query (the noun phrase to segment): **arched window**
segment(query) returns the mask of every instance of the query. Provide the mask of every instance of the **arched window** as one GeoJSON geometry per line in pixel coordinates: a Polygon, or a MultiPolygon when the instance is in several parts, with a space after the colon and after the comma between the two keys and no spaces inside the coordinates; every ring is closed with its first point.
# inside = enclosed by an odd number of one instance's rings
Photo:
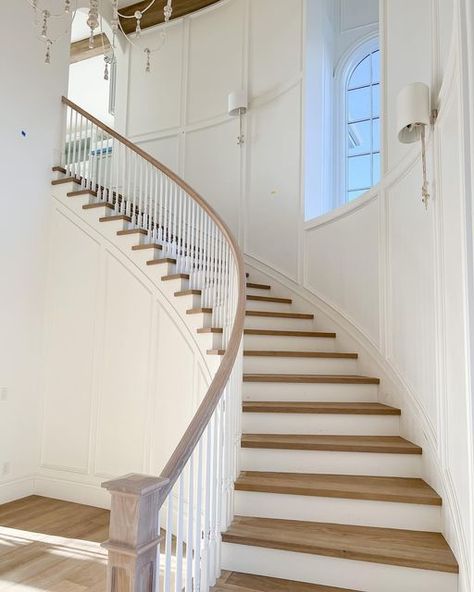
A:
{"type": "Polygon", "coordinates": [[[344,194],[346,202],[354,200],[380,181],[380,52],[377,44],[373,41],[354,51],[353,60],[345,78],[345,109],[344,150],[345,180],[344,194]]]}

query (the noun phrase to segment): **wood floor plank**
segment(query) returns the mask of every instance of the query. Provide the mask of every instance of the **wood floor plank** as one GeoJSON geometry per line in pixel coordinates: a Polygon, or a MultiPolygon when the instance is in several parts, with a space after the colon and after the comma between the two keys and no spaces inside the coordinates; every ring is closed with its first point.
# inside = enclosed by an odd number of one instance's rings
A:
{"type": "Polygon", "coordinates": [[[304,414],[337,414],[360,415],[401,415],[400,409],[378,403],[366,402],[299,402],[243,401],[243,411],[253,413],[281,413],[304,414]]]}
{"type": "Polygon", "coordinates": [[[243,434],[241,440],[242,448],[279,449],[293,450],[336,451],[384,453],[399,454],[422,454],[422,448],[398,436],[360,436],[318,435],[310,434],[306,435],[280,434],[243,434]]]}
{"type": "Polygon", "coordinates": [[[347,525],[236,516],[230,527],[223,535],[223,542],[251,546],[263,547],[319,555],[401,566],[452,573],[459,573],[458,564],[444,537],[438,533],[347,525]]]}
{"type": "Polygon", "coordinates": [[[382,477],[347,475],[259,472],[245,471],[240,473],[235,485],[235,490],[269,493],[338,498],[382,501],[440,506],[442,501],[439,495],[423,480],[416,478],[382,477]]]}

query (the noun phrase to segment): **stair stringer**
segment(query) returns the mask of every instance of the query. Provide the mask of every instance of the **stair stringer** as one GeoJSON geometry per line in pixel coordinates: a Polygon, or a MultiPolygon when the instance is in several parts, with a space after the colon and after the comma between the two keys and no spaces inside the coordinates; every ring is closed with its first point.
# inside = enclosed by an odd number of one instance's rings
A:
{"type": "Polygon", "coordinates": [[[459,564],[460,591],[463,580],[469,581],[469,558],[468,545],[463,532],[461,517],[455,492],[449,475],[442,470],[434,426],[417,399],[412,389],[393,365],[383,357],[371,338],[340,309],[328,302],[321,296],[316,294],[254,257],[245,254],[245,263],[253,281],[272,284],[273,295],[292,298],[296,307],[315,313],[315,326],[322,331],[333,331],[337,333],[336,342],[338,351],[358,351],[358,365],[360,373],[379,377],[378,402],[402,409],[400,435],[423,448],[421,477],[438,492],[443,499],[441,514],[442,533],[454,552],[459,564]]]}

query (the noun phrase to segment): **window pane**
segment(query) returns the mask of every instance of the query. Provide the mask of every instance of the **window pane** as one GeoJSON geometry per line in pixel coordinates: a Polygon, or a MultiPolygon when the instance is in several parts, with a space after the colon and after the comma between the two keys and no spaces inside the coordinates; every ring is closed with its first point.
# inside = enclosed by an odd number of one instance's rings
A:
{"type": "Polygon", "coordinates": [[[372,86],[372,116],[375,117],[380,117],[380,84],[375,84],[377,85],[372,86]]]}
{"type": "Polygon", "coordinates": [[[380,170],[381,166],[380,159],[380,153],[378,153],[373,155],[373,183],[374,185],[380,182],[380,170]]]}
{"type": "Polygon", "coordinates": [[[361,89],[348,91],[347,94],[347,104],[348,122],[359,120],[368,119],[371,117],[371,104],[370,87],[361,89]]]}
{"type": "Polygon", "coordinates": [[[354,123],[348,125],[348,155],[350,156],[372,152],[371,143],[372,124],[370,120],[369,121],[354,123]]]}
{"type": "Polygon", "coordinates": [[[370,84],[371,80],[371,56],[369,55],[356,66],[349,80],[348,89],[352,89],[358,87],[370,84]]]}
{"type": "Polygon", "coordinates": [[[351,201],[364,194],[367,190],[359,190],[355,191],[348,191],[347,194],[347,200],[345,201],[351,201]]]}
{"type": "Polygon", "coordinates": [[[348,158],[348,190],[354,190],[368,188],[372,186],[372,173],[371,169],[372,165],[372,158],[371,154],[366,156],[359,156],[348,158]]]}
{"type": "Polygon", "coordinates": [[[377,51],[372,54],[372,81],[373,83],[380,82],[380,51],[377,51]]]}
{"type": "Polygon", "coordinates": [[[373,145],[372,149],[375,153],[380,151],[380,118],[379,120],[378,118],[373,120],[373,141],[372,139],[373,145]]]}

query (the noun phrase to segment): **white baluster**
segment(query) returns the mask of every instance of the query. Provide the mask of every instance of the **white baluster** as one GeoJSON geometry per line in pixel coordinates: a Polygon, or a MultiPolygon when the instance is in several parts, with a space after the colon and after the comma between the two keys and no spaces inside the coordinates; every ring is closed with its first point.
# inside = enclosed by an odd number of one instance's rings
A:
{"type": "Polygon", "coordinates": [[[201,556],[202,534],[201,524],[202,518],[202,479],[203,473],[202,460],[202,437],[197,447],[197,465],[196,500],[195,516],[196,520],[195,527],[194,565],[194,588],[195,592],[200,592],[201,570],[201,556]]]}
{"type": "Polygon", "coordinates": [[[188,469],[188,478],[189,482],[188,493],[187,533],[186,542],[186,579],[185,592],[193,592],[193,524],[194,484],[194,464],[193,455],[189,458],[188,469]]]}
{"type": "Polygon", "coordinates": [[[184,471],[180,474],[179,483],[177,525],[176,542],[176,569],[175,592],[182,592],[183,588],[183,546],[184,524],[184,471]]]}
{"type": "Polygon", "coordinates": [[[173,519],[173,491],[171,491],[168,496],[167,505],[166,535],[165,560],[164,588],[164,592],[170,592],[171,588],[172,557],[172,541],[173,519]]]}

